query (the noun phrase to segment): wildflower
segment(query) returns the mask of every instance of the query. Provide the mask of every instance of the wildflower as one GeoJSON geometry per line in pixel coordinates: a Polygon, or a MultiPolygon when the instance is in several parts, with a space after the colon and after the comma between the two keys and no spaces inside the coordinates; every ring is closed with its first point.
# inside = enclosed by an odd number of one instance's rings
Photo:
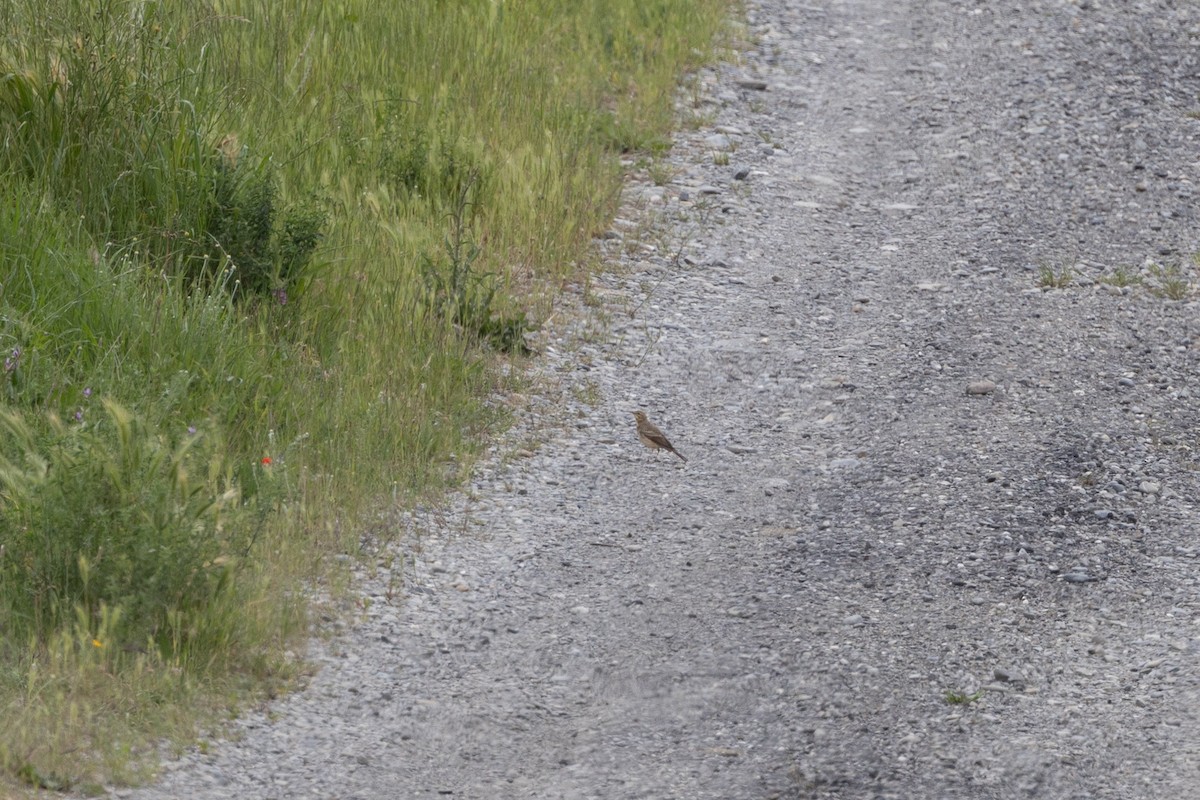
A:
{"type": "Polygon", "coordinates": [[[264,466],[269,466],[273,463],[271,458],[268,456],[264,456],[261,460],[261,464],[264,466]]]}
{"type": "Polygon", "coordinates": [[[74,417],[77,422],[82,422],[84,414],[82,408],[77,408],[74,414],[74,417]]]}
{"type": "Polygon", "coordinates": [[[187,429],[188,434],[191,435],[195,435],[197,431],[196,427],[193,425],[189,425],[187,429]]]}
{"type": "Polygon", "coordinates": [[[86,387],[83,391],[83,396],[89,399],[92,394],[92,390],[90,387],[86,387]]]}
{"type": "Polygon", "coordinates": [[[14,347],[10,355],[5,359],[4,366],[5,373],[13,372],[18,367],[22,352],[20,347],[14,347]]]}
{"type": "Polygon", "coordinates": [[[92,646],[98,649],[103,647],[103,643],[99,640],[94,638],[92,641],[92,646]]]}
{"type": "Polygon", "coordinates": [[[287,304],[288,298],[286,289],[281,288],[274,291],[273,294],[279,305],[283,306],[287,304]]]}

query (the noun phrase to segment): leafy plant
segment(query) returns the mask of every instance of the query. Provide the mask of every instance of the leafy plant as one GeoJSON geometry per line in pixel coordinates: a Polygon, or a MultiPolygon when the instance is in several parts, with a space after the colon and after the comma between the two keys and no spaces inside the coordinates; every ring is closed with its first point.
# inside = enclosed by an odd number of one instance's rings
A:
{"type": "Polygon", "coordinates": [[[439,316],[465,331],[487,342],[500,351],[526,353],[528,349],[524,342],[524,333],[530,328],[524,311],[504,316],[494,308],[499,286],[497,274],[478,270],[476,263],[482,252],[471,233],[470,210],[472,206],[470,195],[476,179],[473,175],[460,189],[451,214],[451,230],[444,242],[444,257],[422,256],[423,274],[432,307],[439,316]]]}
{"type": "Polygon", "coordinates": [[[189,271],[193,281],[218,279],[218,284],[231,289],[235,294],[246,293],[257,296],[272,295],[282,304],[287,301],[288,291],[297,285],[323,236],[328,215],[313,202],[282,208],[282,224],[278,220],[278,185],[274,167],[269,159],[251,160],[245,150],[231,151],[227,146],[221,154],[214,173],[214,184],[203,238],[199,244],[201,252],[191,256],[190,263],[199,267],[189,271]],[[224,264],[218,276],[211,276],[208,264],[224,264]]]}
{"type": "Polygon", "coordinates": [[[462,139],[452,131],[450,123],[443,117],[427,123],[420,121],[411,113],[394,113],[387,118],[384,127],[384,143],[380,159],[380,172],[405,195],[423,199],[437,208],[456,201],[464,190],[472,191],[477,199],[486,192],[489,183],[488,172],[481,158],[475,155],[462,139]]]}
{"type": "Polygon", "coordinates": [[[255,530],[232,519],[244,513],[218,442],[198,433],[170,443],[116,403],[104,401],[106,417],[97,425],[68,424],[50,415],[40,427],[11,412],[0,413],[0,551],[0,585],[14,589],[0,594],[0,625],[10,637],[44,639],[63,627],[70,627],[78,613],[98,620],[103,608],[121,609],[121,624],[110,631],[125,646],[140,647],[151,641],[157,651],[177,658],[210,633],[200,623],[213,600],[235,590],[238,564],[251,547],[255,530]]]}

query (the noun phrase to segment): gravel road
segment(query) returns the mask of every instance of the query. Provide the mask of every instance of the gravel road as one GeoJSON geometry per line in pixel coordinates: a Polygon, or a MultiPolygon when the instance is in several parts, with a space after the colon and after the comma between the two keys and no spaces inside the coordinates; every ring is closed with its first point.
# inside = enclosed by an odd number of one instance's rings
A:
{"type": "Polygon", "coordinates": [[[702,72],[680,102],[697,119],[661,167],[629,183],[626,210],[602,242],[614,268],[568,296],[534,369],[538,391],[514,399],[521,421],[448,508],[393,515],[397,558],[361,575],[366,611],[341,637],[313,645],[319,670],[308,689],[238,723],[237,738],[167,765],[158,785],[117,794],[135,798],[763,798],[1183,798],[1200,796],[1200,554],[1197,459],[1197,181],[1200,170],[1200,4],[1159,0],[809,0],[752,0],[747,47],[734,63],[702,72]],[[639,447],[630,411],[644,408],[689,461],[639,447]]]}

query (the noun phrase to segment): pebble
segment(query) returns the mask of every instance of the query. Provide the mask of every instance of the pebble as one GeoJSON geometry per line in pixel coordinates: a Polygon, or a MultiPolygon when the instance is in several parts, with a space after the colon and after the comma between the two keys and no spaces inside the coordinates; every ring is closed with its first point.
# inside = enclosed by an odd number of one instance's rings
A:
{"type": "Polygon", "coordinates": [[[741,79],[737,79],[735,82],[739,87],[755,91],[766,91],[768,85],[766,81],[755,79],[750,79],[745,78],[741,79]]]}
{"type": "Polygon", "coordinates": [[[1008,668],[998,667],[993,670],[993,675],[994,679],[1002,683],[1020,683],[1024,680],[1020,672],[1008,668]]]}
{"type": "Polygon", "coordinates": [[[968,384],[965,392],[969,395],[985,395],[993,393],[997,387],[995,383],[989,380],[980,380],[968,384]]]}

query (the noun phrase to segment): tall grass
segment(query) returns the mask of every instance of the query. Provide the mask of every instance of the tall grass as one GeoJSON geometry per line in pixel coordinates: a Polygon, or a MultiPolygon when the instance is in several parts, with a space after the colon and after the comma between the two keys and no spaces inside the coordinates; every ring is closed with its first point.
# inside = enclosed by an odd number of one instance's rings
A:
{"type": "Polygon", "coordinates": [[[454,482],[496,420],[483,401],[498,379],[491,365],[522,353],[522,334],[545,308],[557,279],[587,263],[589,242],[611,216],[620,186],[619,153],[663,148],[679,73],[707,55],[727,9],[724,0],[447,0],[158,3],[145,0],[16,0],[0,6],[0,559],[0,754],[10,781],[53,788],[138,779],[148,741],[187,736],[197,720],[287,680],[296,667],[284,655],[306,633],[303,584],[326,577],[328,552],[355,550],[360,515],[387,502],[407,502],[454,482]]]}

